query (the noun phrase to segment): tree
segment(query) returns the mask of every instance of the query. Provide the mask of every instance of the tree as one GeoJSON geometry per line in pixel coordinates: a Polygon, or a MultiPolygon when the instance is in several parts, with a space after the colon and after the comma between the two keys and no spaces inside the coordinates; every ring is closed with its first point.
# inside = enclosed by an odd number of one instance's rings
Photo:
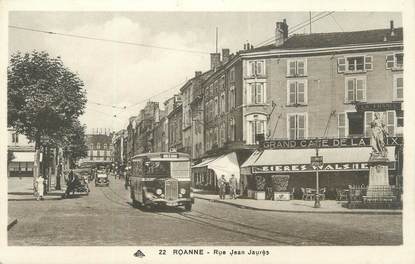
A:
{"type": "Polygon", "coordinates": [[[34,141],[36,150],[34,166],[34,179],[39,175],[39,162],[41,147],[41,140],[45,137],[50,139],[48,143],[54,143],[59,144],[63,143],[62,134],[69,130],[73,125],[75,120],[84,112],[86,101],[86,93],[83,82],[77,75],[65,67],[60,57],[52,58],[45,52],[32,51],[34,52],[22,54],[19,51],[11,56],[8,69],[8,126],[15,128],[17,133],[26,135],[28,139],[34,141]]]}
{"type": "Polygon", "coordinates": [[[64,155],[71,161],[71,164],[74,164],[75,161],[81,158],[83,158],[87,156],[88,146],[86,145],[85,126],[82,126],[78,120],[76,120],[70,130],[71,130],[69,134],[67,147],[64,151],[64,155]]]}

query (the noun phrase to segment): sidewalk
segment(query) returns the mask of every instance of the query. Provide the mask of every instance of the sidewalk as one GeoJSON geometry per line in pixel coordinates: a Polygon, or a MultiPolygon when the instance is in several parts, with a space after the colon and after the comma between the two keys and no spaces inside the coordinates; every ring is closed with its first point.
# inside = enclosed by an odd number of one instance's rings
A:
{"type": "Polygon", "coordinates": [[[268,211],[300,213],[305,213],[350,214],[402,214],[402,210],[392,209],[349,209],[342,206],[342,202],[331,200],[321,200],[321,208],[314,208],[314,201],[295,200],[287,201],[258,200],[243,198],[233,199],[235,200],[230,199],[228,194],[225,200],[220,200],[218,195],[194,192],[193,194],[196,199],[209,200],[207,201],[226,204],[245,209],[268,211]]]}
{"type": "MultiPolygon", "coordinates": [[[[32,201],[37,199],[33,194],[33,177],[24,177],[20,178],[16,177],[8,177],[8,201],[32,201]]],[[[44,200],[56,200],[61,199],[61,197],[64,192],[63,190],[54,190],[53,186],[52,189],[44,196],[44,200]]],[[[66,187],[62,185],[63,189],[66,187]]]]}

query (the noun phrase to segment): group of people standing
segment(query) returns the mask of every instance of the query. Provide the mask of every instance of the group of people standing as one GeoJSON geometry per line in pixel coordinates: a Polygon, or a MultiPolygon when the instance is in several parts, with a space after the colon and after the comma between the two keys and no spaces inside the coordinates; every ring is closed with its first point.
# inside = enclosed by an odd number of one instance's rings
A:
{"type": "Polygon", "coordinates": [[[222,175],[220,179],[218,181],[219,195],[220,199],[225,199],[226,197],[226,188],[228,184],[229,186],[229,188],[231,199],[236,199],[237,197],[237,192],[236,194],[238,184],[234,174],[232,174],[230,180],[229,178],[229,182],[226,181],[225,176],[226,175],[222,175]]]}

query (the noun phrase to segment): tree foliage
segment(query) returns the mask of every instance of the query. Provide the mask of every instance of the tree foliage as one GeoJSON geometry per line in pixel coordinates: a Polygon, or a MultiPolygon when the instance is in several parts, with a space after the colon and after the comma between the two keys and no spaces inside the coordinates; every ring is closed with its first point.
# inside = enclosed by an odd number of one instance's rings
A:
{"type": "Polygon", "coordinates": [[[26,135],[29,139],[39,143],[40,136],[47,136],[51,139],[52,143],[61,144],[65,143],[63,139],[65,134],[69,131],[80,128],[72,128],[80,115],[83,114],[87,100],[83,82],[77,75],[65,67],[60,57],[50,57],[48,53],[44,52],[32,51],[34,52],[22,54],[19,52],[12,55],[10,61],[8,69],[8,126],[15,128],[17,132],[26,135]]]}

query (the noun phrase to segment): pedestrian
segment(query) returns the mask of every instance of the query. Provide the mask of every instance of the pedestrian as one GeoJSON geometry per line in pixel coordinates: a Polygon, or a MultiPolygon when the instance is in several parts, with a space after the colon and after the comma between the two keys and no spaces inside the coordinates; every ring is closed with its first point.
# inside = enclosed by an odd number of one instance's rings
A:
{"type": "Polygon", "coordinates": [[[225,199],[226,193],[226,180],[224,175],[222,175],[220,179],[218,181],[219,193],[220,199],[225,199]]]}
{"type": "Polygon", "coordinates": [[[44,198],[43,199],[44,193],[44,179],[41,174],[36,180],[37,190],[37,200],[43,200],[44,198]]]}
{"type": "Polygon", "coordinates": [[[236,195],[237,185],[238,184],[234,174],[232,174],[230,179],[229,181],[230,191],[231,199],[236,199],[236,195]]]}

